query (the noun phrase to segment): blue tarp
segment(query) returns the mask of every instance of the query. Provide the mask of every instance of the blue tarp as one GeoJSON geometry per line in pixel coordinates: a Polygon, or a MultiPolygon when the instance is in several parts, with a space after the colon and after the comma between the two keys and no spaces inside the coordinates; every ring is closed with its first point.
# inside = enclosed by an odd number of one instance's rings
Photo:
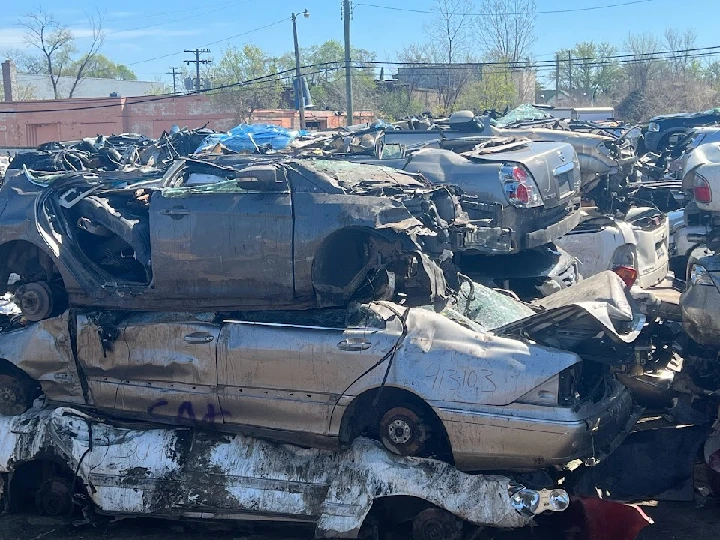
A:
{"type": "Polygon", "coordinates": [[[236,152],[248,151],[253,152],[258,147],[270,145],[272,149],[277,150],[285,148],[297,137],[309,134],[303,130],[289,130],[276,125],[264,124],[241,124],[226,132],[215,133],[206,137],[197,149],[196,153],[221,143],[229,149],[236,152]]]}

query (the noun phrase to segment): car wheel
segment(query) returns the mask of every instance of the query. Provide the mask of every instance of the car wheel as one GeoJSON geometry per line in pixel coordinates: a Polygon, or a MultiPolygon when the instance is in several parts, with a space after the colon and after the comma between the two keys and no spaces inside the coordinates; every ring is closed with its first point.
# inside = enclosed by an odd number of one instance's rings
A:
{"type": "Polygon", "coordinates": [[[35,499],[36,508],[42,514],[55,517],[70,515],[73,509],[73,482],[69,479],[58,477],[54,477],[45,481],[39,488],[36,494],[35,499]]]}
{"type": "Polygon", "coordinates": [[[422,454],[425,448],[429,430],[427,424],[422,418],[422,414],[412,406],[406,405],[391,408],[382,416],[379,427],[380,439],[384,447],[391,452],[404,456],[418,456],[422,454]]]}
{"type": "Polygon", "coordinates": [[[7,416],[13,416],[21,414],[29,409],[36,394],[28,383],[13,375],[4,374],[0,374],[0,415],[7,416]]]}
{"type": "Polygon", "coordinates": [[[463,535],[463,522],[460,518],[445,510],[438,508],[429,508],[419,513],[413,520],[413,540],[461,540],[463,535]]]}
{"type": "Polygon", "coordinates": [[[23,316],[28,320],[34,322],[42,320],[51,316],[54,308],[54,295],[50,285],[46,282],[42,281],[25,284],[18,287],[14,295],[15,302],[21,310],[23,316]]]}

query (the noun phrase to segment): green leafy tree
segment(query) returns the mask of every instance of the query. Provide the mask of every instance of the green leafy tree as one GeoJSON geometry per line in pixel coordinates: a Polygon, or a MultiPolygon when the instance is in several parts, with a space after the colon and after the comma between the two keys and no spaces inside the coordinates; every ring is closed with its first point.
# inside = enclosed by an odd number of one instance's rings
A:
{"type": "MultiPolygon", "coordinates": [[[[307,82],[315,108],[329,110],[346,110],[344,58],[344,47],[338,40],[328,40],[321,44],[300,50],[300,64],[307,67],[302,72],[307,82]]],[[[376,106],[376,89],[374,68],[370,62],[375,60],[375,53],[364,49],[352,48],[351,53],[353,68],[353,88],[354,106],[355,110],[372,109],[376,106]]],[[[289,52],[279,58],[278,63],[281,70],[286,72],[286,84],[291,85],[294,77],[295,60],[294,53],[289,52]]]]}
{"type": "Polygon", "coordinates": [[[497,66],[488,66],[484,72],[481,81],[469,83],[457,100],[457,109],[470,109],[478,113],[488,110],[494,110],[501,111],[514,105],[517,100],[517,87],[508,68],[497,66]]]}
{"type": "MultiPolygon", "coordinates": [[[[112,61],[102,54],[97,54],[89,61],[84,71],[84,77],[105,78],[120,80],[137,80],[136,74],[125,65],[116,63],[112,61]]],[[[73,71],[80,69],[76,62],[71,65],[70,70],[73,71]]]]}
{"type": "MultiPolygon", "coordinates": [[[[559,89],[570,93],[571,97],[581,101],[589,101],[604,96],[612,98],[623,88],[624,72],[618,60],[612,57],[618,54],[618,49],[609,43],[581,42],[571,49],[563,49],[557,53],[560,60],[560,70],[559,89]]],[[[555,86],[554,73],[549,77],[551,86],[555,86]]]]}
{"type": "Polygon", "coordinates": [[[277,108],[280,104],[283,87],[278,74],[278,62],[257,46],[246,44],[242,48],[230,46],[224,51],[221,59],[205,71],[205,77],[211,79],[213,88],[211,92],[212,99],[220,107],[235,111],[237,120],[246,123],[251,122],[255,111],[259,109],[277,108]]]}

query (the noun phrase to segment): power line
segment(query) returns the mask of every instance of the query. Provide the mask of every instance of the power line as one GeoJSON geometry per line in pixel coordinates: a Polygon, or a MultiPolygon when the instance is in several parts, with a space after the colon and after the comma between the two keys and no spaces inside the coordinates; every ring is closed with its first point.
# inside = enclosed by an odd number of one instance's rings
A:
{"type": "MultiPolygon", "coordinates": [[[[290,18],[283,18],[281,20],[234,35],[212,42],[201,45],[201,47],[208,47],[226,41],[272,27],[283,22],[286,22],[290,18]]],[[[179,51],[155,57],[126,64],[128,66],[132,66],[157,60],[166,58],[184,53],[184,51],[179,51]]]]}
{"type": "MultiPolygon", "coordinates": [[[[625,2],[619,2],[604,5],[576,8],[569,8],[553,10],[544,10],[534,12],[538,15],[578,12],[582,12],[629,6],[639,4],[644,4],[659,1],[657,0],[629,0],[625,2]]],[[[403,12],[409,12],[423,14],[437,14],[437,10],[428,10],[409,8],[403,8],[392,6],[364,3],[356,3],[355,6],[359,6],[403,12]]],[[[490,13],[472,13],[456,12],[449,15],[468,16],[489,16],[498,15],[498,12],[490,13]]],[[[528,12],[506,12],[502,15],[526,15],[528,12]]]]}
{"type": "MultiPolygon", "coordinates": [[[[467,69],[471,67],[483,68],[488,65],[491,70],[484,70],[483,73],[502,73],[501,66],[513,70],[533,69],[539,71],[554,69],[555,64],[526,64],[506,62],[454,64],[380,61],[356,62],[351,69],[376,69],[379,65],[410,66],[420,69],[426,68],[439,69],[467,69]]],[[[644,53],[635,58],[626,58],[634,55],[617,55],[608,58],[619,60],[616,62],[604,60],[583,63],[584,67],[600,66],[616,64],[624,65],[661,60],[671,60],[676,57],[652,57],[661,54],[673,54],[683,52],[691,52],[684,59],[691,59],[712,56],[720,54],[720,45],[716,46],[659,52],[644,53]]],[[[242,81],[227,84],[208,90],[186,94],[189,96],[207,93],[219,93],[234,88],[250,87],[257,89],[269,88],[283,82],[287,82],[289,77],[282,77],[295,72],[293,68],[242,81]]],[[[25,114],[41,112],[61,112],[98,109],[116,107],[117,103],[62,108],[9,111],[0,110],[0,114],[25,114]]],[[[344,69],[344,60],[339,60],[302,66],[302,69],[321,68],[304,74],[307,76],[344,69]]],[[[170,99],[179,97],[171,93],[152,97],[140,96],[133,98],[126,98],[126,106],[170,99]]],[[[69,100],[54,100],[57,101],[71,101],[69,100]]]]}

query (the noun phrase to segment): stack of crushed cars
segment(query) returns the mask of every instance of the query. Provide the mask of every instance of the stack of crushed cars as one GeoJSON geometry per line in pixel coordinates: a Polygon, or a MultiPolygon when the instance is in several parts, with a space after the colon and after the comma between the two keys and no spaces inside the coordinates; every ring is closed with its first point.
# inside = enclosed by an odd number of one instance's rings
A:
{"type": "Polygon", "coordinates": [[[67,512],[77,503],[96,513],[244,519],[251,516],[314,523],[318,537],[372,538],[381,528],[411,526],[413,539],[423,540],[440,525],[453,539],[480,527],[513,528],[527,525],[537,513],[564,510],[581,472],[605,460],[633,430],[642,411],[620,379],[636,377],[670,352],[667,340],[658,340],[656,302],[642,288],[657,284],[667,273],[669,220],[658,208],[629,205],[620,211],[587,206],[599,188],[633,175],[627,134],[593,128],[497,125],[462,111],[441,122],[382,123],[317,134],[242,126],[227,133],[175,129],[156,140],[128,134],[46,146],[12,160],[0,192],[0,291],[7,300],[0,324],[0,470],[7,481],[11,509],[31,501],[67,512]],[[56,466],[48,468],[43,457],[50,453],[56,466]]]}

